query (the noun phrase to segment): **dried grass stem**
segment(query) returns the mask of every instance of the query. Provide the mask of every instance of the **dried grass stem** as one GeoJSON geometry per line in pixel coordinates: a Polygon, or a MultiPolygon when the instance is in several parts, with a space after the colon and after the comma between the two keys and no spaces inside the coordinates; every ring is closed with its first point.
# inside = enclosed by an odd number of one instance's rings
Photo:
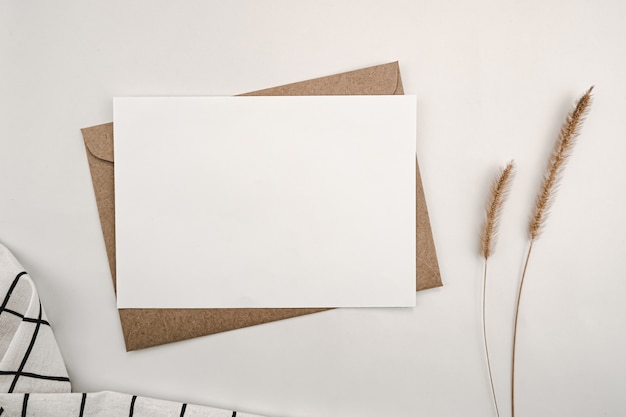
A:
{"type": "Polygon", "coordinates": [[[534,241],[538,238],[544,226],[549,209],[551,205],[563,170],[589,109],[593,86],[579,98],[574,108],[567,116],[562,126],[556,143],[548,163],[547,169],[544,175],[543,182],[537,197],[534,212],[529,225],[529,245],[518,290],[513,332],[513,341],[511,363],[511,416],[515,417],[515,370],[518,321],[522,292],[534,241]]]}

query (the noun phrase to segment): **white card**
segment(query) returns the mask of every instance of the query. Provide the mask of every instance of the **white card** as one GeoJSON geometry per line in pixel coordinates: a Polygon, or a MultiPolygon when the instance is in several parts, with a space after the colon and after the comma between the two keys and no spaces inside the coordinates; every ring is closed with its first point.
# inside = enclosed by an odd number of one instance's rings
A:
{"type": "Polygon", "coordinates": [[[115,98],[114,105],[117,289],[118,308],[234,308],[257,307],[382,307],[415,305],[415,158],[416,102],[415,96],[320,96],[316,97],[213,97],[115,98]]]}

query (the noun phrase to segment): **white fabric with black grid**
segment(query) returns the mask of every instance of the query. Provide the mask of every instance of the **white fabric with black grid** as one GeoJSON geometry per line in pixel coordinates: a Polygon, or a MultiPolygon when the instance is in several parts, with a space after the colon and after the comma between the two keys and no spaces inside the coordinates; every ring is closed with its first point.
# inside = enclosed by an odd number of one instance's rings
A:
{"type": "Polygon", "coordinates": [[[71,393],[71,384],[59,349],[32,280],[9,250],[0,243],[0,351],[0,417],[20,416],[25,417],[173,417],[259,417],[234,411],[167,401],[113,392],[81,393],[71,393]]]}

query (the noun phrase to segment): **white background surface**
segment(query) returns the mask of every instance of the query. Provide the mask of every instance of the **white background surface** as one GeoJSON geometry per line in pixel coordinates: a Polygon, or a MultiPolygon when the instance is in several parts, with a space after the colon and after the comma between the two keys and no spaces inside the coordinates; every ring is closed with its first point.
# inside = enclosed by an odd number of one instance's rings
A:
{"type": "Polygon", "coordinates": [[[121,308],[368,307],[415,307],[416,275],[416,221],[415,172],[416,96],[241,97],[114,97],[116,270],[117,307],[121,308]]]}
{"type": "Polygon", "coordinates": [[[525,248],[527,221],[545,162],[565,113],[580,93],[595,84],[595,103],[565,174],[544,235],[536,244],[529,269],[520,323],[517,416],[618,416],[626,414],[626,303],[626,122],[626,3],[619,1],[337,1],[294,2],[285,0],[217,2],[11,0],[0,3],[0,240],[13,251],[36,281],[77,391],[114,390],[237,409],[272,416],[493,416],[479,333],[481,262],[476,250],[486,191],[497,167],[514,157],[520,170],[503,217],[501,234],[492,263],[489,305],[494,372],[503,415],[508,415],[509,363],[514,299],[525,248]],[[111,121],[113,95],[228,95],[387,62],[399,59],[406,93],[418,95],[418,153],[445,287],[419,293],[415,310],[340,310],[125,354],[80,128],[111,121]]]}

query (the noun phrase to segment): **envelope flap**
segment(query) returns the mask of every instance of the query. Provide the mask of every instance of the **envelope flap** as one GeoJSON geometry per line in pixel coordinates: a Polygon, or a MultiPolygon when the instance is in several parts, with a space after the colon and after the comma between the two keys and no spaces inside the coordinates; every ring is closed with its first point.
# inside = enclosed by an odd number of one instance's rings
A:
{"type": "Polygon", "coordinates": [[[402,94],[400,77],[398,61],[368,68],[285,85],[244,94],[242,95],[265,96],[280,96],[285,95],[289,96],[308,95],[328,95],[330,91],[334,95],[389,95],[402,94]]]}
{"type": "Polygon", "coordinates": [[[86,148],[91,154],[100,159],[110,162],[114,162],[114,156],[113,127],[113,123],[108,123],[88,128],[82,129],[83,136],[86,148]]]}

